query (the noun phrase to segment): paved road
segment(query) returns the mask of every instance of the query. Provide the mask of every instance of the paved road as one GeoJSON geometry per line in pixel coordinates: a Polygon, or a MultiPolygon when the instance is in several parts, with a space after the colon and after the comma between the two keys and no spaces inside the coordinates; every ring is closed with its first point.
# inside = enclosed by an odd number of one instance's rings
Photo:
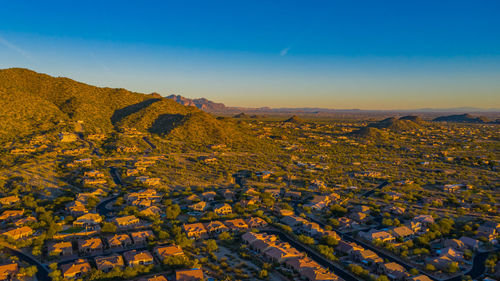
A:
{"type": "Polygon", "coordinates": [[[365,197],[369,197],[374,193],[376,193],[374,192],[381,189],[390,183],[386,181],[385,181],[378,186],[360,195],[360,196],[365,197]]]}
{"type": "Polygon", "coordinates": [[[294,247],[300,251],[306,252],[308,256],[317,262],[321,265],[333,271],[337,275],[341,278],[347,281],[358,281],[362,279],[356,277],[350,273],[346,270],[339,266],[334,263],[308,247],[297,241],[293,239],[284,233],[278,230],[266,230],[261,231],[271,234],[278,235],[281,240],[290,243],[294,247]]]}
{"type": "Polygon", "coordinates": [[[49,274],[49,270],[42,264],[31,256],[24,253],[16,249],[9,247],[6,245],[2,244],[3,248],[4,246],[4,251],[7,251],[16,256],[21,260],[26,262],[37,267],[38,271],[37,270],[36,276],[39,281],[51,281],[51,278],[47,275],[49,274]]]}
{"type": "Polygon", "coordinates": [[[113,212],[113,210],[108,209],[106,206],[106,205],[114,200],[115,200],[120,196],[114,196],[100,202],[96,207],[96,209],[99,215],[106,217],[111,212],[113,212]]]}
{"type": "Polygon", "coordinates": [[[153,144],[147,137],[143,137],[143,140],[150,145],[153,150],[157,148],[156,145],[153,144]]]}
{"type": "Polygon", "coordinates": [[[115,184],[123,186],[123,183],[116,167],[110,167],[110,174],[112,178],[115,183],[115,184]]]}

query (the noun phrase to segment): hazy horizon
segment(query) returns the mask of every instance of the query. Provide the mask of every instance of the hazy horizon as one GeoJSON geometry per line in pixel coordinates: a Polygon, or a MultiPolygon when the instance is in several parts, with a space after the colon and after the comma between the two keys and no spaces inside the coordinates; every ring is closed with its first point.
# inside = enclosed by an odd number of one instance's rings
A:
{"type": "Polygon", "coordinates": [[[222,1],[211,3],[191,1],[190,5],[170,4],[152,1],[150,5],[134,6],[112,1],[104,3],[88,1],[76,8],[64,2],[39,3],[28,1],[23,3],[5,3],[0,15],[0,68],[21,67],[56,76],[62,76],[93,85],[122,88],[144,93],[157,92],[163,95],[177,94],[190,98],[202,97],[231,106],[287,108],[309,107],[341,109],[406,110],[425,108],[456,108],[461,107],[500,108],[500,24],[496,19],[500,4],[494,1],[446,1],[438,3],[424,1],[414,5],[387,0],[384,5],[368,2],[354,4],[334,1],[321,1],[314,5],[291,1],[238,3],[222,1]]]}

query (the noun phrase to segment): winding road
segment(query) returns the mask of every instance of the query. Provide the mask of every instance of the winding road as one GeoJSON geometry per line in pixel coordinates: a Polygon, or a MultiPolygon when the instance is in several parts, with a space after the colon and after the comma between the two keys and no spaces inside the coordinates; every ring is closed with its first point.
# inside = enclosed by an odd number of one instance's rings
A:
{"type": "Polygon", "coordinates": [[[18,257],[19,259],[37,267],[38,271],[37,270],[36,276],[39,281],[49,281],[53,280],[49,277],[49,269],[44,265],[30,255],[24,253],[3,243],[0,245],[3,246],[3,250],[12,254],[18,257]]]}

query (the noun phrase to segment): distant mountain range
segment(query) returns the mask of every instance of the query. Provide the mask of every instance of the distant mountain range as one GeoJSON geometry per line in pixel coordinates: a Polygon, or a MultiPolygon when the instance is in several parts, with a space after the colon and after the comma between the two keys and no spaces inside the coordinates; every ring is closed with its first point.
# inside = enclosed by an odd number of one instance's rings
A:
{"type": "Polygon", "coordinates": [[[204,98],[191,99],[178,95],[170,95],[165,98],[174,100],[179,103],[186,106],[194,106],[205,111],[215,113],[224,113],[228,114],[235,113],[243,113],[247,114],[254,113],[270,114],[274,113],[281,114],[285,113],[294,114],[310,114],[333,113],[338,113],[351,112],[355,113],[364,112],[393,112],[436,113],[442,112],[443,113],[456,113],[477,112],[500,113],[500,108],[488,108],[488,109],[472,107],[442,108],[424,108],[407,110],[409,109],[396,110],[372,110],[350,109],[339,109],[317,108],[304,107],[300,108],[281,108],[261,107],[257,108],[243,107],[230,107],[226,106],[222,103],[217,103],[204,98]]]}

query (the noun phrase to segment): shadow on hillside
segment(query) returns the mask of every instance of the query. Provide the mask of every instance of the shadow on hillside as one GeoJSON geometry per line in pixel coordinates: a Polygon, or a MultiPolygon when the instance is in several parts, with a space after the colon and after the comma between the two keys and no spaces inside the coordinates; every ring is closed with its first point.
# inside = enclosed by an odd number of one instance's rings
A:
{"type": "Polygon", "coordinates": [[[154,99],[148,99],[139,103],[131,105],[121,109],[115,111],[112,116],[111,119],[112,124],[115,125],[128,116],[133,114],[141,110],[146,108],[152,104],[156,102],[163,100],[161,99],[156,98],[154,99]]]}
{"type": "Polygon", "coordinates": [[[167,134],[182,122],[182,121],[185,117],[185,115],[179,114],[162,114],[156,119],[152,125],[148,130],[151,134],[152,133],[160,135],[167,134]]]}

